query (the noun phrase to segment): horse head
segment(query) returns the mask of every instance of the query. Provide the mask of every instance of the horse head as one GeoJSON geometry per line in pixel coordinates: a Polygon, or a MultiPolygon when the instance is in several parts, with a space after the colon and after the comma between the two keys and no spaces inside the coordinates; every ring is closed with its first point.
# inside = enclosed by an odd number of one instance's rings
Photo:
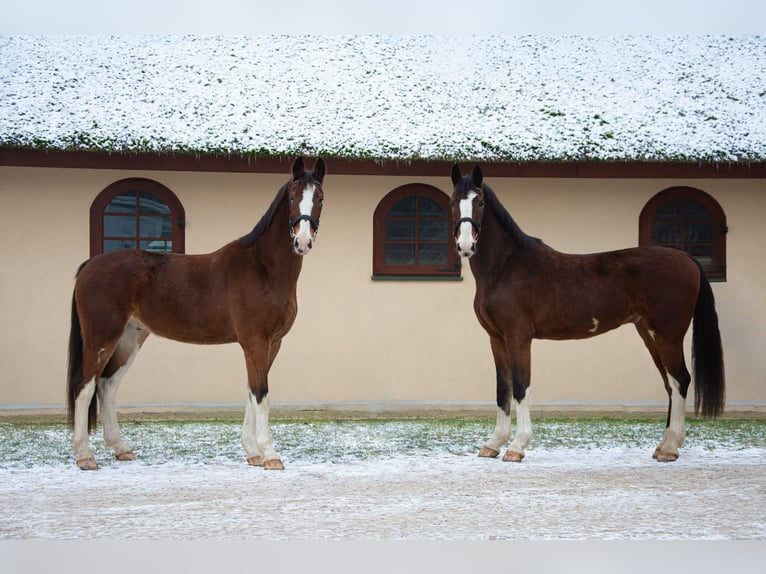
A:
{"type": "Polygon", "coordinates": [[[303,255],[308,253],[316,240],[323,203],[323,193],[322,184],[325,173],[325,164],[322,158],[318,158],[312,170],[305,170],[303,158],[297,158],[292,167],[292,179],[288,187],[289,214],[290,236],[293,242],[293,248],[296,254],[303,255]]]}
{"type": "Polygon", "coordinates": [[[467,258],[472,256],[476,250],[476,245],[481,229],[484,212],[483,175],[479,165],[475,166],[472,174],[463,176],[459,167],[456,163],[452,169],[451,177],[454,188],[450,203],[452,211],[452,218],[455,223],[453,233],[455,238],[457,251],[460,256],[467,258]]]}

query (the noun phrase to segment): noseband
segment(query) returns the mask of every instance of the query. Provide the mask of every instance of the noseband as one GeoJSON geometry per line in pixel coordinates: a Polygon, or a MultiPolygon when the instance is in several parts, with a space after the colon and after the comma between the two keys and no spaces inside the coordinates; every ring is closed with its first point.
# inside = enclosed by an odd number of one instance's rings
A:
{"type": "Polygon", "coordinates": [[[470,223],[476,232],[477,238],[481,231],[481,224],[476,222],[473,218],[469,217],[463,217],[457,221],[454,227],[453,234],[454,238],[457,239],[458,232],[461,224],[465,222],[470,223]]]}
{"type": "Polygon", "coordinates": [[[314,230],[313,237],[317,237],[316,236],[318,232],[319,224],[318,220],[315,219],[309,215],[303,215],[303,214],[293,219],[290,219],[290,234],[291,238],[295,238],[294,226],[303,220],[308,221],[314,230]]]}

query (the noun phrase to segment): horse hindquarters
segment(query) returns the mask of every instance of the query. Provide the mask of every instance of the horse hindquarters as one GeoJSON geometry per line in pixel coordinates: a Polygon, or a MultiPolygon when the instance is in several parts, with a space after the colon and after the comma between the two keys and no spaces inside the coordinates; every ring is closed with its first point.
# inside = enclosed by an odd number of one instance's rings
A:
{"type": "Polygon", "coordinates": [[[73,298],[69,350],[68,387],[67,391],[68,417],[73,430],[73,444],[78,467],[88,470],[98,468],[89,445],[89,434],[96,428],[99,399],[101,403],[104,438],[107,445],[113,448],[118,459],[129,460],[133,458],[129,448],[123,443],[117,427],[115,395],[119,382],[148,334],[115,310],[108,311],[93,307],[86,292],[92,287],[86,279],[82,284],[78,270],[78,280],[73,298]]]}

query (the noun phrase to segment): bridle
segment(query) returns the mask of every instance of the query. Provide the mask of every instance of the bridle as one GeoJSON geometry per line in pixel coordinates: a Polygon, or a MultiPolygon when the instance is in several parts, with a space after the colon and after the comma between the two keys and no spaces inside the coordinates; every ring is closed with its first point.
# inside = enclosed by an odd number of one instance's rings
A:
{"type": "Polygon", "coordinates": [[[483,220],[485,206],[482,203],[480,214],[479,223],[471,217],[463,217],[458,220],[455,224],[453,230],[453,236],[457,241],[458,232],[461,224],[466,222],[471,224],[476,233],[476,240],[478,240],[479,235],[481,231],[483,220]]]}
{"type": "MultiPolygon", "coordinates": [[[[288,194],[289,207],[288,212],[289,222],[290,238],[295,239],[295,226],[301,221],[308,221],[313,228],[314,232],[312,235],[312,240],[316,240],[319,227],[319,218],[321,218],[321,213],[323,205],[323,201],[320,201],[319,212],[319,216],[315,219],[309,214],[302,214],[294,218],[290,217],[290,214],[292,210],[293,194],[288,194]]],[[[315,180],[314,183],[315,187],[321,189],[321,184],[315,180]]]]}

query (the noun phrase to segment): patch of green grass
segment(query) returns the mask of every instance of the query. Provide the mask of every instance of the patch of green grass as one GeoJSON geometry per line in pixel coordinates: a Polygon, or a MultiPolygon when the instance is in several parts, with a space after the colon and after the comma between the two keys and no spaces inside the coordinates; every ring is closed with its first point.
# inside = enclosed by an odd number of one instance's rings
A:
{"type": "MultiPolygon", "coordinates": [[[[287,459],[326,462],[381,459],[407,455],[423,455],[441,453],[472,454],[478,451],[494,430],[494,420],[470,418],[415,419],[305,420],[281,420],[272,422],[271,431],[276,449],[287,459]]],[[[162,464],[168,462],[191,464],[212,464],[223,461],[241,461],[244,456],[240,442],[241,422],[228,420],[200,421],[147,421],[122,423],[121,428],[124,437],[145,464],[162,464]]],[[[664,432],[664,421],[653,419],[596,418],[543,418],[533,421],[532,449],[548,450],[565,449],[654,448],[664,432]]],[[[8,423],[0,423],[0,468],[21,468],[40,465],[71,464],[73,457],[71,446],[71,432],[66,425],[50,423],[8,423]]],[[[735,450],[766,449],[766,419],[724,419],[715,421],[693,418],[687,421],[685,448],[698,447],[710,450],[723,449],[735,450]]],[[[101,428],[91,436],[91,445],[98,460],[109,460],[112,454],[103,446],[101,428]]]]}

